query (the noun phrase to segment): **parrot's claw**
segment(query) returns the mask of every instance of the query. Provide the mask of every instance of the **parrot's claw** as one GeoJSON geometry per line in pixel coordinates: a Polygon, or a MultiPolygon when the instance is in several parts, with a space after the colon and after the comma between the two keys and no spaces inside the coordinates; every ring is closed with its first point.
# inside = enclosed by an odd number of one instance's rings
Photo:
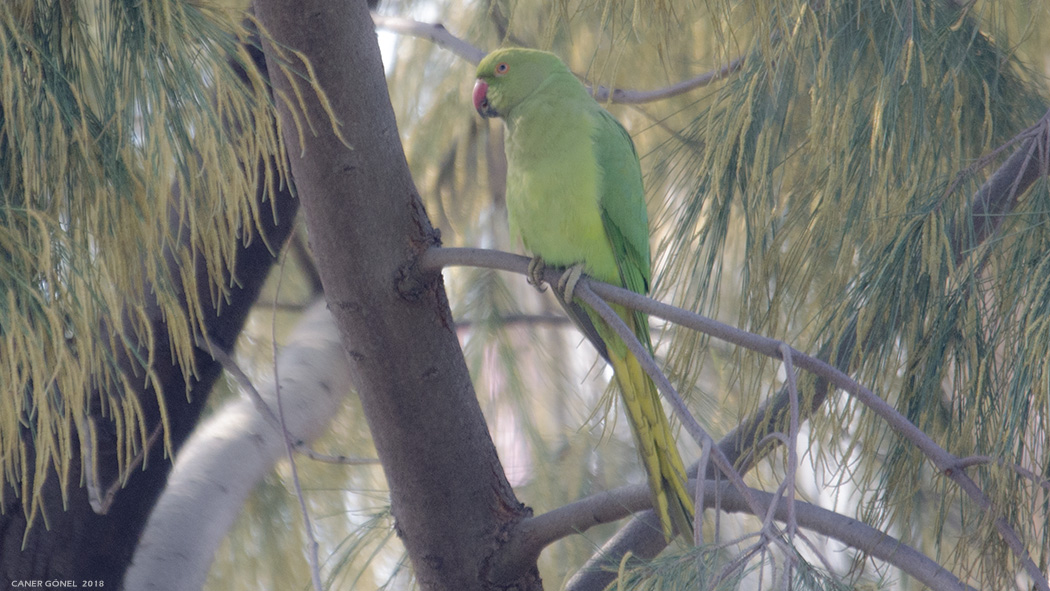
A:
{"type": "Polygon", "coordinates": [[[583,273],[584,268],[582,264],[577,263],[568,268],[560,277],[558,283],[558,289],[563,300],[567,303],[571,303],[573,299],[573,295],[576,287],[583,273]]]}
{"type": "Polygon", "coordinates": [[[529,263],[526,277],[529,284],[533,285],[538,291],[543,292],[547,289],[544,283],[543,276],[545,269],[545,264],[541,256],[535,256],[529,263]]]}

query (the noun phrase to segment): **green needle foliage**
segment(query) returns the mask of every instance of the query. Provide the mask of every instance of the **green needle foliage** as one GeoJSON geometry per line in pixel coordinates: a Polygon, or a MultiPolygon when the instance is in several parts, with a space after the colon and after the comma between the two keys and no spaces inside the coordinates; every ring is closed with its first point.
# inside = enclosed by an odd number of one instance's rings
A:
{"type": "MultiPolygon", "coordinates": [[[[1030,543],[1037,564],[1046,562],[1046,517],[1038,484],[1011,471],[1010,465],[1047,467],[1047,355],[1050,345],[1042,299],[1050,279],[1045,267],[1047,188],[1044,180],[1024,196],[998,234],[984,244],[953,243],[953,227],[973,223],[968,207],[980,180],[969,165],[1041,119],[1047,108],[1046,90],[1007,47],[982,30],[983,23],[948,2],[905,2],[807,4],[789,18],[776,6],[739,73],[729,79],[684,132],[702,151],[676,146],[669,157],[689,197],[667,206],[677,219],[664,248],[678,256],[661,277],[679,291],[716,298],[722,258],[733,251],[743,264],[737,324],[817,351],[823,343],[858,342],[847,370],[888,399],[911,421],[957,456],[989,455],[997,460],[975,473],[1000,510],[1030,543]]],[[[922,521],[939,532],[950,514],[974,542],[952,556],[953,566],[970,570],[982,581],[1008,581],[1018,569],[991,525],[992,516],[960,500],[952,482],[931,476],[921,454],[861,407],[842,403],[815,417],[813,445],[844,465],[857,453],[861,464],[850,473],[852,487],[878,491],[861,512],[867,521],[885,527],[914,525],[916,499],[932,489],[959,508],[922,521]],[[832,454],[824,443],[842,438],[850,441],[845,455],[832,454]]],[[[672,359],[695,355],[695,338],[678,341],[672,359]]],[[[746,390],[755,391],[753,375],[740,378],[746,390]]],[[[701,296],[700,309],[712,308],[701,296]]]]}
{"type": "MultiPolygon", "coordinates": [[[[632,0],[532,1],[492,0],[460,17],[452,0],[438,10],[446,27],[487,51],[506,43],[553,50],[589,83],[633,90],[657,89],[740,59],[739,68],[695,91],[633,106],[609,104],[638,144],[649,194],[656,297],[833,360],[842,352],[842,369],[879,394],[945,449],[959,457],[978,456],[966,471],[991,498],[995,511],[982,510],[880,419],[840,392],[808,417],[800,453],[846,496],[859,500],[854,516],[889,532],[922,532],[905,539],[978,588],[1012,588],[1020,566],[992,525],[995,517],[1006,517],[1044,572],[1050,558],[1045,486],[1050,458],[1050,232],[1045,218],[1050,202],[1046,173],[1016,196],[993,195],[1009,205],[998,229],[989,236],[972,230],[986,221],[973,202],[983,183],[1034,133],[1045,134],[1029,157],[1046,165],[1050,12],[1045,3],[936,0],[847,0],[667,1],[644,6],[632,0]]],[[[502,214],[498,129],[479,127],[468,100],[473,68],[459,61],[441,81],[420,64],[451,58],[426,40],[401,39],[396,63],[389,66],[393,94],[412,98],[398,113],[417,178],[441,180],[425,198],[440,199],[455,243],[502,214]],[[440,158],[437,146],[454,146],[440,158]]],[[[691,331],[666,327],[657,352],[679,391],[690,392],[694,413],[716,438],[780,388],[779,362],[726,349],[691,331]]],[[[758,468],[762,486],[781,481],[786,455],[758,468]]],[[[565,392],[529,392],[543,408],[565,392]]],[[[866,567],[860,559],[845,580],[859,580],[866,567]]],[[[812,379],[799,375],[803,396],[813,393],[812,379]]],[[[471,306],[486,310],[476,285],[471,306]]],[[[513,242],[497,240],[496,247],[519,250],[513,242]]],[[[520,420],[543,420],[540,411],[520,420]]]]}
{"type": "Polygon", "coordinates": [[[632,560],[630,556],[619,564],[617,581],[609,588],[614,591],[630,590],[637,591],[682,591],[700,589],[715,591],[730,591],[762,584],[770,586],[808,591],[862,591],[864,583],[857,586],[845,586],[827,573],[816,568],[796,555],[793,567],[780,572],[760,575],[752,569],[747,572],[722,571],[725,560],[724,549],[710,546],[700,546],[678,555],[660,557],[648,562],[632,560]],[[750,576],[754,581],[744,581],[744,576],[750,576]],[[768,581],[758,581],[764,575],[768,581]]]}
{"type": "Polygon", "coordinates": [[[191,352],[203,312],[199,292],[219,307],[228,289],[228,272],[239,240],[249,240],[256,220],[267,213],[253,206],[257,185],[276,186],[281,170],[258,175],[258,163],[280,153],[268,91],[240,44],[249,37],[234,11],[172,0],[152,2],[41,0],[0,3],[0,287],[0,468],[6,483],[20,483],[26,514],[37,512],[36,494],[51,467],[66,487],[69,461],[92,446],[92,426],[84,422],[89,408],[99,409],[118,438],[117,456],[122,470],[144,447],[148,434],[139,393],[151,385],[159,396],[185,396],[187,392],[161,392],[151,369],[156,345],[145,316],[152,297],[169,330],[171,354],[188,379],[194,372],[191,352]],[[197,286],[193,256],[207,261],[208,286],[197,286]],[[30,462],[21,439],[32,438],[36,459],[30,462]],[[121,358],[131,359],[133,373],[123,373],[117,365],[121,358]]]}
{"type": "MultiPolygon", "coordinates": [[[[420,2],[392,0],[380,9],[393,14],[424,13],[486,51],[505,43],[554,50],[591,84],[641,90],[660,88],[739,59],[739,67],[700,89],[635,106],[608,105],[633,134],[646,172],[658,298],[787,342],[805,352],[842,352],[842,369],[873,389],[950,453],[974,459],[965,469],[992,501],[992,512],[977,506],[884,422],[840,392],[803,417],[799,495],[829,483],[856,507],[852,515],[917,547],[978,589],[1014,588],[1021,569],[992,524],[1002,516],[1044,572],[1050,559],[1046,482],[1050,460],[1050,195],[1045,176],[1012,199],[996,232],[983,235],[972,202],[982,184],[1044,119],[1050,99],[1042,74],[1050,64],[1050,11],[1044,2],[927,0],[660,0],[513,0],[420,2]]],[[[0,3],[0,467],[33,519],[42,512],[35,495],[49,474],[71,487],[70,463],[83,454],[114,453],[123,468],[147,445],[145,388],[161,393],[151,367],[162,343],[187,377],[194,375],[191,351],[206,306],[222,304],[236,247],[262,215],[251,196],[281,181],[284,169],[258,174],[258,162],[283,162],[267,86],[247,64],[239,11],[177,0],[23,0],[0,3]],[[156,311],[166,320],[170,342],[156,343],[146,318],[156,311]],[[117,433],[117,450],[94,450],[93,427],[117,433]],[[207,286],[191,272],[198,260],[206,261],[207,286]]],[[[488,271],[448,272],[449,292],[469,359],[479,391],[523,501],[540,510],[641,478],[625,428],[599,401],[601,371],[575,350],[579,336],[549,322],[551,301],[488,271]]],[[[478,120],[469,103],[474,68],[427,40],[401,38],[388,68],[391,91],[413,172],[446,244],[518,249],[505,233],[500,130],[478,120]]],[[[798,561],[760,551],[750,560],[721,544],[729,525],[701,549],[670,551],[653,562],[623,561],[617,588],[771,585],[790,576],[797,588],[867,588],[872,580],[908,589],[908,577],[874,572],[858,549],[828,572],[798,561]]],[[[714,344],[691,331],[656,325],[659,360],[706,428],[717,438],[782,386],[779,363],[714,344]]],[[[332,588],[395,585],[407,577],[385,512],[342,521],[326,532],[332,588]]],[[[556,587],[599,547],[607,530],[596,529],[559,543],[540,558],[543,580],[556,587]]],[[[263,489],[256,509],[272,519],[246,522],[241,535],[248,539],[294,517],[263,489]]],[[[747,475],[750,485],[773,489],[787,472],[787,456],[779,451],[747,475]]],[[[244,556],[293,556],[296,536],[271,536],[244,556]]],[[[363,504],[340,493],[365,487],[336,480],[337,497],[317,503],[334,516],[363,504]]],[[[803,397],[813,393],[812,379],[799,375],[803,397]]],[[[1046,140],[1030,156],[1047,161],[1046,140]]],[[[681,438],[686,457],[699,455],[681,438]]],[[[300,134],[314,122],[296,121],[300,134]]]]}

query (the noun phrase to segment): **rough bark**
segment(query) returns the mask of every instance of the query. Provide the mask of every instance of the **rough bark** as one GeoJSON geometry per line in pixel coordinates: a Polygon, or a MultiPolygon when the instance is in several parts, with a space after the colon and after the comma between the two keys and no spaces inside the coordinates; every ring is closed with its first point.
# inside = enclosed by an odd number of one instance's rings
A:
{"type": "MultiPolygon", "coordinates": [[[[365,1],[257,1],[255,12],[277,46],[293,49],[308,60],[349,147],[333,132],[323,101],[308,87],[303,88],[302,102],[279,104],[279,118],[327,300],[351,359],[351,372],[389,484],[393,515],[422,589],[464,590],[506,588],[531,589],[540,587],[536,567],[526,569],[513,581],[487,582],[485,561],[501,543],[501,532],[529,513],[516,499],[499,462],[477,401],[456,335],[440,275],[419,276],[412,271],[415,257],[440,240],[426,215],[409,172],[397,130],[372,22],[365,1]],[[313,123],[300,139],[295,121],[313,123]]],[[[279,73],[280,56],[264,43],[275,91],[279,96],[296,97],[291,81],[279,73]]],[[[294,71],[306,71],[303,63],[291,63],[294,71]]]]}

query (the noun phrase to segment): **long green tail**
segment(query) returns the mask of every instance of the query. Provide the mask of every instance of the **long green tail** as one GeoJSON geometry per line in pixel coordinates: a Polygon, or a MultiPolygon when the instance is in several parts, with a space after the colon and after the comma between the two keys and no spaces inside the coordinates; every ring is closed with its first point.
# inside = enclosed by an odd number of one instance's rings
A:
{"type": "Polygon", "coordinates": [[[667,418],[662,408],[656,386],[646,373],[635,356],[628,351],[619,352],[622,347],[609,347],[609,360],[612,365],[623,395],[624,404],[643,463],[646,469],[654,506],[660,520],[663,533],[669,542],[673,537],[675,530],[688,537],[692,538],[694,509],[692,501],[686,489],[685,467],[679,453],[667,418]]]}

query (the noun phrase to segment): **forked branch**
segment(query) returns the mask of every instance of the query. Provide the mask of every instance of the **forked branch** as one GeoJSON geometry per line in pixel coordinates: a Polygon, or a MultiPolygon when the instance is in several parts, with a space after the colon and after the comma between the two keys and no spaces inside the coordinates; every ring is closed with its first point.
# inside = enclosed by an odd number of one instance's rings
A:
{"type": "MultiPolygon", "coordinates": [[[[722,79],[741,68],[744,60],[741,56],[720,67],[666,87],[646,91],[638,90],[612,89],[600,85],[595,87],[588,84],[596,101],[626,104],[639,104],[653,102],[686,93],[722,79]]],[[[405,18],[373,14],[373,20],[377,28],[400,34],[427,39],[439,46],[448,49],[471,64],[477,65],[486,54],[485,51],[454,35],[440,23],[427,23],[405,18]]]]}
{"type": "MultiPolygon", "coordinates": [[[[997,531],[1023,566],[1036,588],[1042,591],[1050,591],[1046,577],[1032,559],[1019,536],[991,500],[963,470],[959,470],[960,459],[945,450],[885,401],[838,369],[821,360],[786,346],[783,342],[742,330],[624,289],[583,277],[576,288],[590,289],[604,300],[646,313],[773,358],[783,360],[788,352],[795,367],[811,372],[852,396],[880,417],[901,436],[917,448],[946,476],[952,479],[963,492],[982,509],[995,516],[994,523],[997,531]]],[[[444,266],[463,265],[490,268],[526,274],[529,258],[491,250],[457,248],[431,248],[419,258],[419,270],[425,273],[439,272],[444,266]]],[[[548,267],[543,277],[548,283],[556,284],[561,272],[548,267]]]]}
{"type": "MultiPolygon", "coordinates": [[[[974,591],[953,574],[931,558],[884,532],[848,517],[796,499],[794,508],[777,502],[776,495],[748,487],[747,497],[730,484],[705,480],[697,487],[703,494],[705,508],[715,508],[725,512],[754,514],[750,503],[754,502],[759,510],[770,513],[774,519],[785,523],[795,518],[799,526],[845,543],[899,568],[935,591],[974,591]]],[[[630,485],[602,492],[566,505],[522,522],[503,550],[508,557],[525,555],[533,561],[542,548],[560,539],[586,530],[595,525],[616,521],[652,505],[646,485],[630,485]]],[[[690,480],[690,488],[698,483],[690,480]]]]}

